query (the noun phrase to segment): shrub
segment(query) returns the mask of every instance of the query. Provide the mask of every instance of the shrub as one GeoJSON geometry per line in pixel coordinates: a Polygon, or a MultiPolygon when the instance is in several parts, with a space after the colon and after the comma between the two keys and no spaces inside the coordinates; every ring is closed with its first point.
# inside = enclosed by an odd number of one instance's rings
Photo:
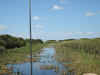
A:
{"type": "Polygon", "coordinates": [[[0,45],[3,46],[8,49],[13,48],[25,46],[25,40],[22,38],[17,38],[10,35],[2,35],[0,36],[1,42],[0,40],[0,45]]]}
{"type": "Polygon", "coordinates": [[[5,51],[5,47],[1,46],[0,47],[0,54],[4,52],[5,51]]]}

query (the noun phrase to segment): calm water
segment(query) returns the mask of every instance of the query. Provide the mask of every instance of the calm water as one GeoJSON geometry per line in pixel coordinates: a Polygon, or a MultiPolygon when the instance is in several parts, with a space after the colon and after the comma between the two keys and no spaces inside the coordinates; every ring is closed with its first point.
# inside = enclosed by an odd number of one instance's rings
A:
{"type": "MultiPolygon", "coordinates": [[[[61,75],[62,71],[67,71],[67,70],[61,63],[56,61],[54,57],[55,53],[55,51],[53,47],[49,47],[51,48],[43,48],[42,52],[39,54],[41,55],[36,57],[40,59],[36,62],[33,62],[33,75],[61,75]],[[59,68],[56,72],[55,69],[41,69],[41,66],[47,66],[50,65],[57,66],[59,68]]],[[[30,73],[30,63],[28,62],[26,62],[22,64],[12,64],[14,65],[10,64],[7,66],[10,67],[12,66],[13,67],[13,71],[14,73],[19,72],[21,72],[21,75],[29,75],[30,73]]]]}

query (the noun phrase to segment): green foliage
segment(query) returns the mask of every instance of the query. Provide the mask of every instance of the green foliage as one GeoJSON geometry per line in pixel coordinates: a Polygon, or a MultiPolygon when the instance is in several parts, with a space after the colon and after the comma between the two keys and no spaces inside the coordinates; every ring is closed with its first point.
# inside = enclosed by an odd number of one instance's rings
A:
{"type": "Polygon", "coordinates": [[[41,43],[42,45],[43,41],[39,39],[35,39],[35,41],[33,38],[32,43],[34,44],[41,43]]]}
{"type": "Polygon", "coordinates": [[[47,43],[56,43],[56,40],[49,40],[47,41],[45,42],[47,43]]]}
{"type": "Polygon", "coordinates": [[[66,39],[63,41],[71,41],[76,39],[66,39]]]}
{"type": "Polygon", "coordinates": [[[82,39],[74,40],[59,42],[57,43],[55,49],[56,47],[56,53],[57,57],[56,57],[58,61],[65,63],[65,66],[71,68],[75,70],[76,74],[77,75],[81,75],[81,73],[95,73],[99,75],[100,75],[100,59],[99,61],[100,57],[100,38],[89,39],[87,38],[80,38],[82,39]],[[67,62],[71,62],[73,64],[66,64],[67,62]]]}
{"type": "Polygon", "coordinates": [[[7,49],[19,47],[25,46],[25,42],[24,39],[20,38],[17,38],[10,35],[0,35],[0,46],[3,46],[7,49]]]}
{"type": "Polygon", "coordinates": [[[88,53],[91,54],[100,54],[100,45],[99,47],[100,43],[100,39],[98,38],[91,39],[83,38],[82,39],[76,40],[63,41],[62,44],[63,47],[67,47],[79,50],[83,50],[88,53]]]}
{"type": "MultiPolygon", "coordinates": [[[[7,34],[8,35],[0,35],[0,53],[2,53],[2,51],[3,51],[14,48],[18,48],[23,47],[28,43],[31,41],[28,39],[25,40],[25,39],[12,36],[7,34]]],[[[39,39],[32,39],[32,44],[43,44],[43,41],[39,39]]]]}
{"type": "Polygon", "coordinates": [[[26,43],[24,39],[22,38],[20,38],[16,40],[15,44],[18,48],[26,45],[26,43]]]}
{"type": "MultiPolygon", "coordinates": [[[[43,44],[43,41],[40,39],[32,39],[32,44],[37,44],[39,43],[43,44]]],[[[29,43],[30,41],[30,39],[26,39],[26,42],[29,43]]]]}
{"type": "Polygon", "coordinates": [[[0,46],[0,54],[4,52],[5,51],[5,47],[4,46],[0,46]]]}
{"type": "MultiPolygon", "coordinates": [[[[26,45],[26,46],[18,48],[10,49],[9,49],[1,55],[0,56],[0,65],[3,64],[3,65],[6,64],[13,64],[22,62],[26,61],[24,60],[28,58],[26,57],[30,55],[30,49],[29,51],[30,46],[28,42],[26,45]]],[[[35,44],[33,45],[32,46],[32,51],[33,55],[37,53],[38,52],[40,52],[41,48],[45,47],[44,46],[44,44],[35,44]]]]}
{"type": "Polygon", "coordinates": [[[0,46],[5,46],[6,44],[6,42],[5,41],[0,39],[0,46]]]}

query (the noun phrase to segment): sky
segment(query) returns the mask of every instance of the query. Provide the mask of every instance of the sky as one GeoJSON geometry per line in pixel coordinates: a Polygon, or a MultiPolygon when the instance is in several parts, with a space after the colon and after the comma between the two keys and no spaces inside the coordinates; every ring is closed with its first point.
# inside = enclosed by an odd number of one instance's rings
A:
{"type": "MultiPolygon", "coordinates": [[[[53,40],[60,40],[72,38],[91,38],[100,37],[100,17],[100,0],[32,0],[32,35],[33,39],[53,40]]],[[[28,38],[29,36],[29,21],[28,0],[0,0],[0,34],[9,34],[18,37],[28,38]]]]}

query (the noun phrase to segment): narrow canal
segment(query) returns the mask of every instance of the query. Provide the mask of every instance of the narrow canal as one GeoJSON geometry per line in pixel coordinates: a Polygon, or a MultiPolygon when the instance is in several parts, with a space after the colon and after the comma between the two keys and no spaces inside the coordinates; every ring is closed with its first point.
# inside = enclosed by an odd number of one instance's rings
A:
{"type": "MultiPolygon", "coordinates": [[[[56,61],[55,57],[54,57],[56,52],[55,51],[53,47],[48,47],[50,48],[42,48],[44,49],[40,52],[41,53],[36,55],[38,56],[33,56],[33,58],[37,58],[38,60],[35,62],[33,62],[33,75],[68,75],[70,74],[65,74],[63,73],[67,71],[67,67],[66,69],[61,63],[56,61]]],[[[22,73],[19,75],[30,75],[30,62],[25,62],[21,64],[9,64],[8,67],[14,66],[13,67],[13,73],[16,75],[18,71],[19,72],[22,73]]]]}

